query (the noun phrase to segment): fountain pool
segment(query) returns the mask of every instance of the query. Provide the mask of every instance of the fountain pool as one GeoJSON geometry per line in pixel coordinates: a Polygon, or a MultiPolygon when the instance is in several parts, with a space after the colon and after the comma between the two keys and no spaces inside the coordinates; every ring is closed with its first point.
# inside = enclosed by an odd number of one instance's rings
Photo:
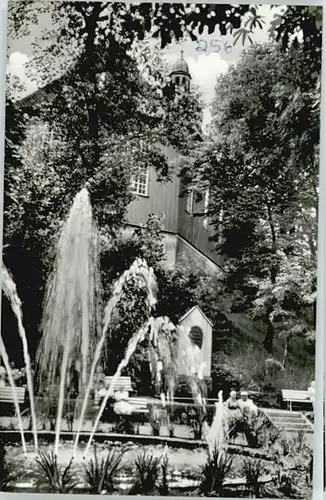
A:
{"type": "MultiPolygon", "coordinates": [[[[149,364],[157,391],[163,396],[163,381],[168,392],[172,397],[176,382],[176,352],[174,339],[177,330],[167,317],[154,318],[157,285],[153,270],[140,258],[136,259],[130,268],[119,277],[112,288],[112,295],[105,308],[101,328],[100,321],[100,285],[98,231],[93,220],[89,193],[83,188],[76,196],[60,234],[53,270],[49,278],[45,296],[42,327],[42,336],[37,355],[38,366],[36,377],[38,391],[35,390],[28,348],[28,341],[23,324],[22,306],[13,280],[6,268],[2,264],[2,287],[16,317],[23,348],[28,387],[30,415],[34,441],[34,451],[38,453],[38,423],[40,419],[37,410],[35,392],[38,402],[55,400],[57,411],[55,425],[54,454],[59,455],[61,433],[65,427],[64,416],[65,400],[69,400],[74,377],[74,390],[79,397],[70,401],[79,401],[74,410],[74,444],[72,450],[72,459],[77,453],[80,435],[85,429],[86,419],[96,368],[102,362],[105,344],[116,308],[130,282],[136,283],[145,293],[144,307],[149,317],[129,339],[124,353],[94,419],[85,451],[86,458],[109,397],[113,395],[115,384],[128,364],[139,343],[146,343],[149,356],[149,364]]],[[[189,381],[195,402],[199,402],[205,412],[205,401],[201,393],[200,374],[193,369],[190,359],[192,345],[187,335],[181,331],[177,333],[184,341],[184,351],[185,364],[190,367],[189,381]]],[[[22,413],[15,395],[16,391],[5,346],[0,336],[0,352],[10,381],[23,450],[27,454],[22,413]]],[[[214,446],[214,439],[210,438],[209,447],[214,446]]]]}

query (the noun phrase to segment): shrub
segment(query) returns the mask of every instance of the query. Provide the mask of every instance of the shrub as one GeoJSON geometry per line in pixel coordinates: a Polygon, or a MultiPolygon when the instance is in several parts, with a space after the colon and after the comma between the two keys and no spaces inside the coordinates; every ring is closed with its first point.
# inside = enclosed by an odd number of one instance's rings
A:
{"type": "Polygon", "coordinates": [[[262,489],[259,480],[264,472],[264,468],[260,459],[250,459],[243,462],[242,473],[245,477],[247,482],[248,489],[251,495],[255,497],[260,497],[262,489]]]}
{"type": "Polygon", "coordinates": [[[86,482],[90,489],[90,492],[99,494],[103,491],[110,492],[114,491],[114,481],[121,468],[121,461],[126,450],[123,448],[119,451],[113,448],[107,454],[106,458],[98,459],[96,446],[94,446],[94,459],[89,460],[88,464],[84,465],[85,475],[86,482]]]}
{"type": "Polygon", "coordinates": [[[161,457],[157,458],[152,455],[147,455],[146,450],[142,455],[138,456],[135,463],[135,481],[130,493],[133,494],[150,494],[155,490],[159,474],[159,470],[160,458],[161,457]]]}
{"type": "Polygon", "coordinates": [[[73,460],[71,459],[69,463],[65,468],[60,466],[57,461],[57,457],[52,451],[51,453],[43,452],[39,452],[39,456],[35,460],[37,464],[36,477],[36,486],[38,489],[45,490],[52,493],[70,493],[78,483],[74,475],[72,468],[72,464],[73,460]]]}
{"type": "Polygon", "coordinates": [[[267,445],[267,443],[273,444],[279,436],[279,433],[273,429],[270,422],[262,412],[259,412],[257,416],[253,414],[241,413],[241,416],[234,414],[234,418],[232,420],[231,418],[229,438],[235,438],[239,434],[244,434],[249,446],[253,448],[259,448],[267,445]]]}
{"type": "Polygon", "coordinates": [[[259,412],[257,416],[253,415],[249,415],[245,414],[243,418],[244,424],[244,432],[249,446],[253,448],[257,448],[266,445],[267,442],[270,435],[272,436],[271,432],[271,424],[270,422],[263,413],[259,412]]]}
{"type": "Polygon", "coordinates": [[[160,434],[161,424],[158,419],[154,421],[150,421],[150,425],[152,429],[152,435],[155,436],[159,436],[160,434]]]}
{"type": "Polygon", "coordinates": [[[233,462],[233,458],[225,453],[215,450],[212,456],[208,455],[207,463],[202,467],[203,480],[200,486],[200,491],[206,496],[210,496],[219,495],[223,493],[223,484],[227,476],[230,472],[233,462]]]}
{"type": "Polygon", "coordinates": [[[6,452],[4,444],[1,440],[0,443],[0,491],[7,491],[9,485],[11,480],[12,480],[14,471],[13,467],[10,466],[6,459],[6,452]]]}
{"type": "Polygon", "coordinates": [[[112,428],[112,431],[119,434],[127,434],[134,435],[135,431],[133,423],[131,422],[129,418],[121,416],[118,421],[112,428]]]}
{"type": "Polygon", "coordinates": [[[167,456],[166,454],[163,458],[161,466],[162,477],[161,482],[160,488],[159,488],[161,497],[162,496],[168,496],[169,494],[168,475],[169,465],[169,461],[167,456]]]}
{"type": "Polygon", "coordinates": [[[199,412],[197,412],[193,410],[189,413],[188,418],[188,422],[187,422],[190,427],[190,432],[192,433],[194,440],[200,440],[202,436],[202,431],[203,423],[202,418],[199,412]]]}

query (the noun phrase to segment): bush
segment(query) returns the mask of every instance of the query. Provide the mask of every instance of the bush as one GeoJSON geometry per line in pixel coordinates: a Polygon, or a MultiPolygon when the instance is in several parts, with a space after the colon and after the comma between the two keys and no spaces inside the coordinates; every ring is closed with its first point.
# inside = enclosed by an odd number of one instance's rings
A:
{"type": "Polygon", "coordinates": [[[4,444],[1,440],[0,442],[0,491],[7,491],[9,486],[10,482],[13,478],[14,469],[9,464],[6,459],[6,452],[4,444]]]}
{"type": "Polygon", "coordinates": [[[156,488],[157,480],[158,482],[159,470],[160,458],[157,458],[152,455],[148,455],[145,451],[142,455],[138,456],[135,463],[136,470],[135,471],[135,481],[130,493],[139,495],[140,494],[148,494],[152,493],[156,488]]]}
{"type": "Polygon", "coordinates": [[[119,415],[115,417],[118,418],[118,422],[116,422],[112,428],[112,432],[114,432],[120,434],[126,434],[133,435],[135,434],[135,430],[134,426],[129,417],[119,415]]]}
{"type": "Polygon", "coordinates": [[[275,441],[278,435],[273,429],[270,422],[264,414],[259,411],[257,416],[253,414],[241,413],[240,416],[237,412],[235,418],[230,420],[230,438],[235,438],[240,434],[244,434],[248,444],[252,448],[257,448],[266,446],[267,443],[275,441]]]}
{"type": "Polygon", "coordinates": [[[233,457],[215,450],[213,456],[208,455],[207,462],[202,468],[203,479],[200,487],[200,491],[206,496],[212,496],[216,495],[220,496],[223,492],[224,489],[223,484],[230,471],[232,467],[233,461],[233,457]]]}
{"type": "Polygon", "coordinates": [[[258,498],[260,497],[262,489],[259,480],[263,474],[266,469],[263,467],[261,459],[250,459],[244,461],[242,468],[242,473],[245,477],[247,482],[248,489],[251,497],[258,498]]]}
{"type": "Polygon", "coordinates": [[[39,456],[35,460],[37,464],[36,477],[36,488],[44,491],[54,493],[71,493],[78,483],[74,475],[72,468],[72,458],[66,467],[60,467],[57,461],[57,457],[52,451],[51,453],[39,452],[39,456]]]}

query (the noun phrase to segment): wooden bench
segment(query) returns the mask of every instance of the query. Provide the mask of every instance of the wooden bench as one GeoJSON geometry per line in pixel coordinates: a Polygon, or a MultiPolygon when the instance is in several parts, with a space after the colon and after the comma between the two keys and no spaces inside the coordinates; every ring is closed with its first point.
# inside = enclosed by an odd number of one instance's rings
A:
{"type": "MultiPolygon", "coordinates": [[[[0,390],[0,403],[9,403],[13,404],[14,402],[13,395],[13,391],[12,389],[9,385],[8,387],[1,387],[0,390]]],[[[25,401],[25,397],[26,391],[25,387],[16,387],[16,391],[18,402],[19,404],[23,404],[25,401]]]]}
{"type": "Polygon", "coordinates": [[[300,390],[289,390],[283,389],[282,391],[282,395],[283,401],[287,403],[287,407],[291,412],[293,407],[293,403],[299,405],[312,405],[311,397],[308,391],[300,390]]]}
{"type": "MultiPolygon", "coordinates": [[[[114,392],[119,390],[123,390],[129,393],[132,392],[131,378],[127,376],[120,376],[114,384],[113,389],[114,387],[114,392]]],[[[106,376],[105,379],[105,387],[108,388],[112,381],[113,377],[114,376],[106,376]]]]}
{"type": "Polygon", "coordinates": [[[136,397],[130,397],[128,398],[128,402],[132,405],[134,409],[133,412],[136,413],[148,413],[149,411],[147,403],[147,398],[142,397],[138,397],[134,396],[136,397]]]}
{"type": "MultiPolygon", "coordinates": [[[[113,386],[113,393],[117,391],[124,391],[128,393],[128,396],[132,389],[131,382],[131,378],[129,377],[119,377],[113,386]]],[[[105,378],[105,387],[99,390],[100,391],[95,391],[94,400],[94,402],[95,406],[99,406],[101,400],[105,395],[107,390],[112,382],[113,376],[108,376],[106,377],[105,378]]]]}

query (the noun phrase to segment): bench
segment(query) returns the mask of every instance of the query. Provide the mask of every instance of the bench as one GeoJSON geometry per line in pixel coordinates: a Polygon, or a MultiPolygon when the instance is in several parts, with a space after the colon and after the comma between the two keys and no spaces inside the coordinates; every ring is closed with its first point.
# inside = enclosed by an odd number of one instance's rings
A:
{"type": "MultiPolygon", "coordinates": [[[[113,392],[112,396],[117,391],[123,391],[128,392],[128,396],[132,389],[131,383],[131,379],[132,378],[124,376],[126,377],[119,377],[113,386],[113,392]]],[[[99,406],[100,402],[103,397],[105,397],[106,391],[109,387],[112,381],[113,377],[114,376],[106,376],[105,379],[105,387],[96,391],[95,390],[94,398],[94,402],[95,406],[99,406]]]]}
{"type": "MultiPolygon", "coordinates": [[[[120,376],[114,384],[113,389],[114,387],[114,392],[120,390],[124,390],[129,393],[132,391],[131,378],[127,376],[120,376]]],[[[112,381],[113,377],[114,376],[106,376],[105,379],[105,387],[108,388],[112,381]]]]}
{"type": "Polygon", "coordinates": [[[302,406],[304,404],[308,404],[312,405],[311,397],[307,390],[289,390],[283,389],[282,391],[282,395],[283,401],[287,403],[287,407],[291,412],[293,407],[293,403],[297,404],[302,406]]]}
{"type": "Polygon", "coordinates": [[[130,397],[129,396],[128,401],[133,407],[134,408],[133,413],[148,413],[149,411],[147,404],[147,398],[139,397],[130,397]]]}
{"type": "MultiPolygon", "coordinates": [[[[9,386],[5,387],[1,387],[0,390],[0,403],[9,403],[13,404],[14,403],[13,396],[13,392],[12,387],[9,386]]],[[[25,401],[25,395],[26,391],[25,387],[16,387],[16,391],[18,402],[19,404],[23,404],[25,401]]]]}

